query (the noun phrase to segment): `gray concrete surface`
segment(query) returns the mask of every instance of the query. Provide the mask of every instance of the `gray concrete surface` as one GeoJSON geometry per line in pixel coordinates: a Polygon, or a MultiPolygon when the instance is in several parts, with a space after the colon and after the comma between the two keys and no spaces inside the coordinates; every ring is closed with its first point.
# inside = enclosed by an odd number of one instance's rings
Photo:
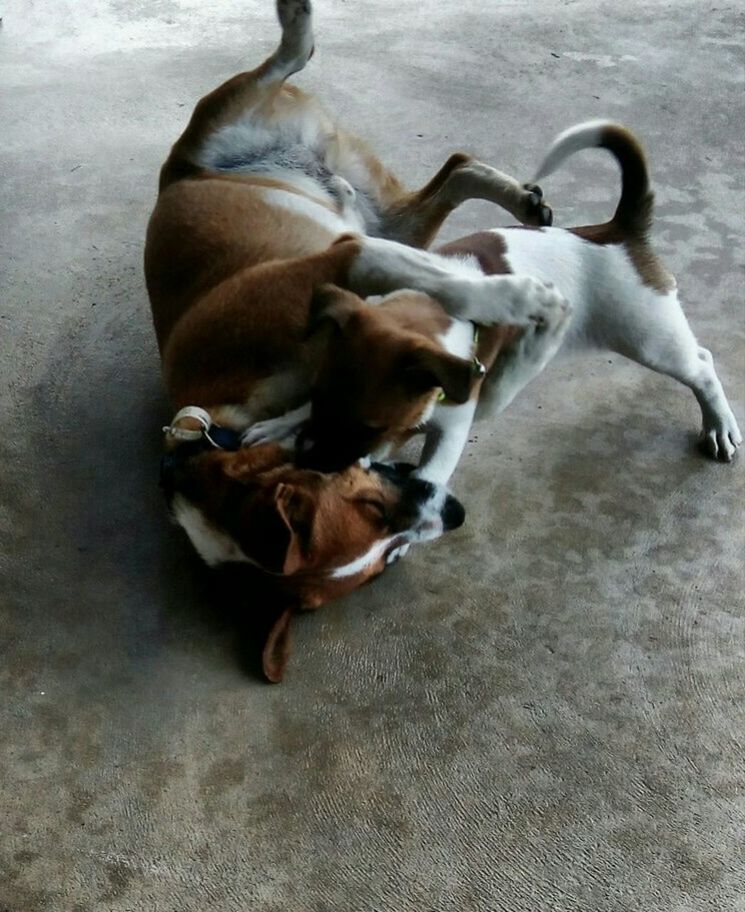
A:
{"type": "MultiPolygon", "coordinates": [[[[159,165],[199,94],[271,50],[277,34],[270,0],[9,3],[0,35],[1,266],[2,703],[0,725],[0,908],[5,912],[276,912],[580,912],[728,912],[745,909],[745,615],[742,592],[744,466],[711,465],[695,453],[696,405],[676,384],[606,356],[552,366],[497,424],[477,429],[454,487],[471,508],[465,528],[417,552],[373,585],[297,624],[294,658],[283,686],[269,687],[254,677],[242,618],[258,607],[251,586],[231,597],[197,565],[180,533],[167,523],[156,484],[160,426],[167,416],[141,272],[141,248],[159,165]]],[[[318,0],[316,56],[302,78],[413,182],[424,181],[452,148],[464,147],[525,178],[554,132],[590,115],[615,117],[636,128],[649,148],[658,195],[657,242],[676,272],[694,329],[713,351],[738,419],[745,419],[743,295],[743,15],[740,3],[660,2],[337,2],[318,0]]],[[[618,180],[603,156],[588,154],[547,184],[560,225],[590,220],[613,210],[618,180]]],[[[505,220],[487,206],[473,204],[449,224],[446,237],[505,220]]]]}

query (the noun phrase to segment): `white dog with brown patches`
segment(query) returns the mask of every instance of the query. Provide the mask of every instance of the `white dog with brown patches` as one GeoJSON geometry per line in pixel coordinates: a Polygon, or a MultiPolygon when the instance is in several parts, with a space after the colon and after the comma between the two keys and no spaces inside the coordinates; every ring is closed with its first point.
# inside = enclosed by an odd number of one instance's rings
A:
{"type": "Polygon", "coordinates": [[[606,148],[617,159],[622,173],[622,194],[613,218],[604,224],[572,228],[512,228],[481,232],[440,247],[439,254],[457,262],[464,275],[530,275],[554,286],[567,300],[570,307],[555,311],[544,323],[521,330],[475,330],[473,324],[452,320],[428,297],[413,292],[407,301],[386,297],[372,307],[345,291],[343,301],[332,295],[328,308],[338,327],[313,392],[311,417],[301,436],[304,464],[331,469],[361,454],[399,443],[417,429],[426,435],[418,476],[444,485],[458,464],[475,414],[500,412],[560,349],[611,350],[677,380],[692,390],[701,408],[705,449],[714,459],[731,460],[742,438],[708,351],[697,343],[679,303],[675,281],[652,251],[648,237],[653,200],[644,154],[636,138],[620,125],[597,120],[571,128],[556,139],[538,172],[539,179],[551,173],[571,154],[592,147],[606,148]],[[344,447],[335,443],[343,427],[344,447]]]}

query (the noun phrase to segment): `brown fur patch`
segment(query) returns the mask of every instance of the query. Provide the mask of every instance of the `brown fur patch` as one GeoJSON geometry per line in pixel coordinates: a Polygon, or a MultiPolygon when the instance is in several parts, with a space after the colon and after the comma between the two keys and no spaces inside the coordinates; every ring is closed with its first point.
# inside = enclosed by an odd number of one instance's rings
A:
{"type": "Polygon", "coordinates": [[[175,408],[198,402],[208,405],[245,403],[258,382],[288,365],[302,363],[305,336],[313,289],[324,282],[343,285],[349,263],[358,252],[359,243],[350,239],[315,256],[266,263],[242,270],[231,276],[191,306],[180,318],[173,328],[163,350],[164,375],[175,408]]]}
{"type": "Polygon", "coordinates": [[[505,274],[511,274],[511,270],[505,257],[507,246],[502,236],[496,233],[484,231],[475,233],[437,248],[436,253],[447,256],[473,256],[478,262],[483,272],[488,275],[505,274]]]}
{"type": "Polygon", "coordinates": [[[613,220],[603,224],[574,227],[567,230],[588,242],[602,246],[618,245],[623,246],[643,284],[663,294],[667,293],[675,288],[675,280],[654,252],[644,237],[636,237],[621,225],[613,220]]]}

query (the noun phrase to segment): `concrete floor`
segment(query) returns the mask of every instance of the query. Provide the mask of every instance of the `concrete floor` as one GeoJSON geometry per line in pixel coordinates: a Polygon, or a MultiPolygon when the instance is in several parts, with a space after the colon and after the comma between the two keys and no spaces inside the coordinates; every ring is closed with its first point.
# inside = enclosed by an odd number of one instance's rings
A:
{"type": "MultiPolygon", "coordinates": [[[[197,565],[180,532],[168,524],[156,483],[160,426],[167,417],[141,270],[142,241],[160,163],[199,95],[271,50],[277,37],[271,0],[8,3],[0,39],[1,202],[0,361],[3,576],[0,748],[0,908],[5,912],[280,912],[611,912],[724,912],[745,909],[745,609],[742,592],[744,466],[713,465],[696,454],[697,407],[686,390],[616,358],[598,357],[551,367],[497,424],[477,429],[454,486],[470,509],[465,528],[415,553],[368,588],[297,623],[294,656],[284,685],[269,687],[257,679],[244,623],[259,597],[249,588],[240,602],[197,565]]],[[[569,0],[407,3],[317,0],[317,55],[302,78],[412,182],[424,181],[454,148],[463,147],[525,179],[555,131],[589,116],[610,116],[634,126],[649,148],[658,195],[657,242],[677,274],[693,327],[714,355],[737,416],[745,419],[743,295],[743,15],[740,3],[569,0]]],[[[546,184],[560,225],[610,214],[618,191],[612,164],[589,153],[546,184]]],[[[506,220],[488,206],[471,204],[449,223],[447,237],[506,220]]]]}

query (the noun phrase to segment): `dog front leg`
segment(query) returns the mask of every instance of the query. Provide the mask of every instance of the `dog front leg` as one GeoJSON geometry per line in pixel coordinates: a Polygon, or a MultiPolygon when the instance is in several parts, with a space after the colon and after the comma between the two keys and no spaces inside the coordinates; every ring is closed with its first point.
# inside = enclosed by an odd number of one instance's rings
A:
{"type": "Polygon", "coordinates": [[[473,420],[476,407],[476,399],[472,399],[461,405],[438,405],[432,418],[426,429],[426,434],[419,465],[415,473],[416,477],[441,485],[446,485],[456,468],[466,444],[473,420]]]}
{"type": "Polygon", "coordinates": [[[429,183],[420,190],[398,199],[382,212],[381,234],[385,237],[419,247],[427,247],[437,233],[443,222],[452,211],[469,199],[479,199],[495,203],[511,214],[523,224],[537,226],[551,225],[552,211],[543,201],[542,191],[535,185],[523,185],[511,177],[463,153],[455,153],[429,183]]]}
{"type": "Polygon", "coordinates": [[[507,324],[518,326],[544,325],[556,319],[557,313],[567,306],[565,300],[556,289],[530,277],[507,275],[484,275],[478,270],[467,270],[452,259],[385,239],[364,237],[356,239],[356,254],[347,265],[346,284],[354,292],[364,297],[376,294],[384,294],[406,288],[421,291],[437,299],[446,311],[455,317],[484,325],[507,324]]]}
{"type": "Polygon", "coordinates": [[[532,325],[523,330],[516,340],[501,350],[481,387],[478,406],[479,416],[498,414],[505,409],[528,383],[541,373],[560,348],[570,324],[571,308],[567,304],[543,325],[532,325]]]}
{"type": "Polygon", "coordinates": [[[244,447],[262,443],[293,441],[306,421],[311,417],[311,404],[307,402],[302,405],[279,416],[256,422],[249,427],[242,435],[241,442],[244,447]]]}

